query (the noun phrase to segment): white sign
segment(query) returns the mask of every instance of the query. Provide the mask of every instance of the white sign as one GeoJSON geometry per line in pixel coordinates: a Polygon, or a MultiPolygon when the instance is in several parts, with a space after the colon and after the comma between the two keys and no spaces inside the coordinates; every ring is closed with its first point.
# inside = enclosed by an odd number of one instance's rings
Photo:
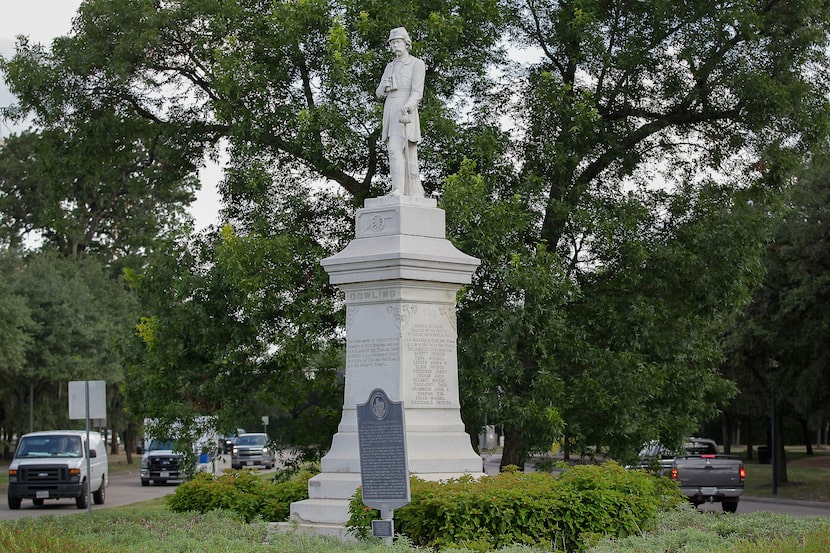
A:
{"type": "Polygon", "coordinates": [[[91,419],[106,419],[106,382],[102,380],[97,381],[69,381],[69,419],[84,419],[88,417],[91,419]],[[88,413],[87,410],[87,383],[88,385],[88,413]]]}

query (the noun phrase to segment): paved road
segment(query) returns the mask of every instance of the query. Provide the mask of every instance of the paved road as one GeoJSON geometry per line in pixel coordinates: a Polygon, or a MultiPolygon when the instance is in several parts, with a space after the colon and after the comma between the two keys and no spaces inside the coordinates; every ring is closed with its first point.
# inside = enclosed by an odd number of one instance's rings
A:
{"type": "MultiPolygon", "coordinates": [[[[797,517],[816,516],[830,517],[830,504],[814,502],[744,496],[740,500],[737,511],[737,513],[748,513],[765,511],[792,515],[797,517]]],[[[699,510],[707,511],[722,512],[720,504],[706,504],[699,506],[699,510]]]]}
{"type": "MultiPolygon", "coordinates": [[[[92,510],[95,511],[110,507],[121,506],[153,499],[172,493],[176,489],[174,484],[142,487],[137,469],[135,472],[122,472],[111,474],[110,483],[106,490],[106,499],[103,505],[92,504],[92,510]]],[[[60,515],[86,513],[86,509],[77,509],[74,499],[58,499],[54,500],[46,500],[43,506],[38,507],[34,506],[31,500],[24,500],[19,510],[10,510],[5,499],[0,509],[0,520],[15,520],[27,517],[34,517],[46,514],[53,515],[60,515]]]]}
{"type": "MultiPolygon", "coordinates": [[[[142,486],[140,480],[138,465],[141,457],[135,457],[135,470],[112,473],[110,477],[110,484],[107,488],[105,504],[96,506],[93,502],[91,507],[93,511],[136,503],[154,499],[173,493],[176,488],[176,484],[142,486]]],[[[46,500],[43,506],[39,507],[34,506],[31,500],[24,500],[20,509],[16,510],[10,510],[5,499],[0,497],[0,520],[15,520],[26,517],[34,517],[44,515],[61,515],[86,513],[86,509],[77,509],[74,499],[68,499],[46,500]]],[[[230,455],[220,457],[215,467],[215,473],[220,473],[225,469],[230,467],[229,461],[230,455]]]]}
{"type": "MultiPolygon", "coordinates": [[[[152,485],[148,487],[141,486],[137,465],[134,471],[113,473],[104,505],[92,505],[93,511],[110,507],[121,506],[153,499],[172,493],[175,489],[175,485],[152,485]]],[[[830,517],[830,504],[809,502],[747,497],[742,497],[737,513],[747,513],[761,511],[768,511],[800,516],[823,516],[830,517]]],[[[87,511],[78,509],[73,499],[48,500],[43,507],[35,507],[30,500],[24,500],[21,509],[11,511],[4,500],[0,506],[0,520],[15,520],[25,517],[32,517],[46,514],[59,515],[83,513],[87,511]]],[[[487,474],[494,474],[498,472],[499,456],[491,455],[484,458],[484,469],[487,474]]],[[[214,469],[218,473],[229,467],[229,456],[222,456],[214,469]]],[[[720,504],[703,504],[698,509],[709,511],[721,511],[720,504]]]]}

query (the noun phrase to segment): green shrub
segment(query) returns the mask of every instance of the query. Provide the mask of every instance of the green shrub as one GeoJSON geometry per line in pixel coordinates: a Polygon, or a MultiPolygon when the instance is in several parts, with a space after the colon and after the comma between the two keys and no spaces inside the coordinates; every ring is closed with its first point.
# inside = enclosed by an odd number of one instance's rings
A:
{"type": "Polygon", "coordinates": [[[205,513],[216,510],[231,510],[248,522],[258,517],[266,521],[283,521],[289,517],[290,503],[308,498],[308,480],[312,474],[307,472],[298,474],[288,481],[278,482],[262,480],[250,471],[236,471],[230,470],[219,476],[203,473],[198,474],[191,480],[180,485],[175,492],[167,497],[167,506],[174,512],[194,512],[205,513]]]}
{"type": "MultiPolygon", "coordinates": [[[[408,537],[414,545],[430,547],[462,547],[475,551],[486,551],[514,544],[579,551],[587,544],[605,536],[621,537],[651,529],[660,510],[684,501],[675,485],[668,480],[638,471],[628,471],[617,464],[610,463],[569,468],[558,477],[550,474],[510,472],[475,479],[466,477],[445,482],[429,482],[413,477],[411,481],[411,503],[395,511],[396,532],[408,537]]],[[[363,506],[359,490],[350,503],[349,529],[360,538],[370,535],[370,521],[379,517],[378,512],[363,506]]]]}

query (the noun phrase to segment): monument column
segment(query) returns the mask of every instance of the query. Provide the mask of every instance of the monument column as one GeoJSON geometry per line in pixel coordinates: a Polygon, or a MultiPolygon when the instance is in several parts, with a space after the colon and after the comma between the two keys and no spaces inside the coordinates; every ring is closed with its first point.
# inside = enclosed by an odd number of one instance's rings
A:
{"type": "Polygon", "coordinates": [[[330,450],[322,460],[322,472],[309,481],[309,499],[291,505],[292,518],[317,526],[342,526],[348,518],[347,502],[361,482],[356,409],[376,387],[384,389],[392,401],[403,401],[409,472],[431,480],[483,474],[482,459],[474,451],[460,416],[457,364],[456,292],[469,281],[480,261],[457,250],[445,237],[445,216],[434,199],[414,196],[388,196],[368,199],[356,215],[356,237],[342,252],[321,261],[332,282],[344,292],[346,305],[346,378],[342,418],[330,450]]]}

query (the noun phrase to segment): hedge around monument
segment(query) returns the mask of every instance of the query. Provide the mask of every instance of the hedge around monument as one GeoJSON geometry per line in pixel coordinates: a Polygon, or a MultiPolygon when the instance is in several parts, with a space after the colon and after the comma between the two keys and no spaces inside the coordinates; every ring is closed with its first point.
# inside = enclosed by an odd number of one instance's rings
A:
{"type": "Polygon", "coordinates": [[[313,474],[308,471],[302,471],[286,481],[263,480],[249,470],[230,470],[218,476],[207,473],[199,473],[192,479],[181,484],[166,500],[168,508],[175,512],[192,512],[206,513],[216,510],[227,510],[235,512],[248,523],[258,517],[265,521],[283,521],[289,518],[290,503],[308,498],[308,480],[313,474]]]}
{"type": "MultiPolygon", "coordinates": [[[[653,529],[659,513],[685,501],[677,487],[671,480],[641,471],[629,471],[612,461],[598,465],[582,465],[564,468],[560,474],[508,472],[479,478],[465,477],[445,482],[424,481],[416,477],[411,478],[411,503],[394,511],[395,532],[407,537],[414,545],[439,549],[457,547],[477,551],[488,551],[519,544],[536,547],[552,547],[557,550],[580,551],[602,538],[621,538],[653,529]]],[[[359,538],[368,538],[371,534],[371,520],[380,518],[378,511],[364,506],[358,489],[350,504],[349,530],[359,538]]]]}

